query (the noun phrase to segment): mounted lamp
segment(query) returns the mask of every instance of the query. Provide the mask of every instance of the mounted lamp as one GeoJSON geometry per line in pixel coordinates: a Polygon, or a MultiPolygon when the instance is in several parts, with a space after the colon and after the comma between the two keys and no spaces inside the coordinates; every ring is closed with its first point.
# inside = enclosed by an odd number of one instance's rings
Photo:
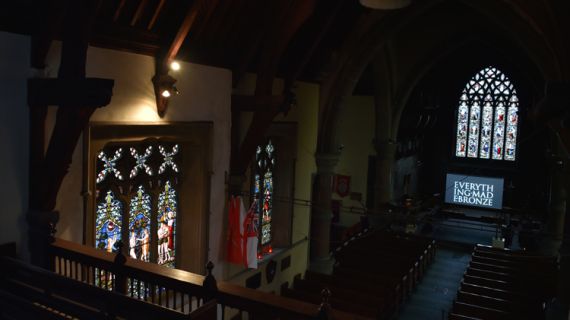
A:
{"type": "Polygon", "coordinates": [[[368,8],[375,9],[384,9],[382,10],[399,9],[408,6],[411,2],[411,0],[359,0],[361,5],[368,8]]]}
{"type": "MultiPolygon", "coordinates": [[[[156,100],[157,108],[157,112],[160,117],[163,117],[165,113],[168,106],[169,101],[172,95],[176,95],[180,93],[179,92],[175,85],[177,80],[168,74],[168,68],[166,71],[160,74],[156,74],[152,79],[156,100]]],[[[171,70],[176,71],[180,70],[180,64],[174,60],[169,66],[171,70]]]]}

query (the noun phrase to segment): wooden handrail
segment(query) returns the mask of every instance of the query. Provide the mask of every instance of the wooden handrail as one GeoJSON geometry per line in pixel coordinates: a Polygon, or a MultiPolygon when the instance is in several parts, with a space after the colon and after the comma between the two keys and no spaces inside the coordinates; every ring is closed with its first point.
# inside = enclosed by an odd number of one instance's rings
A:
{"type": "Polygon", "coordinates": [[[173,269],[154,264],[147,263],[118,254],[111,253],[57,238],[50,246],[50,257],[53,262],[53,272],[95,285],[97,276],[103,282],[112,280],[115,291],[121,292],[116,288],[118,279],[130,279],[130,291],[122,292],[149,302],[185,312],[184,304],[189,305],[188,312],[193,311],[193,302],[198,306],[208,299],[214,299],[224,307],[228,307],[256,315],[260,318],[303,319],[366,319],[355,315],[334,310],[329,310],[326,317],[319,313],[320,308],[316,305],[268,293],[239,286],[231,283],[214,280],[214,289],[204,285],[208,277],[177,269],[173,269]],[[87,276],[76,274],[88,272],[87,276]]]}

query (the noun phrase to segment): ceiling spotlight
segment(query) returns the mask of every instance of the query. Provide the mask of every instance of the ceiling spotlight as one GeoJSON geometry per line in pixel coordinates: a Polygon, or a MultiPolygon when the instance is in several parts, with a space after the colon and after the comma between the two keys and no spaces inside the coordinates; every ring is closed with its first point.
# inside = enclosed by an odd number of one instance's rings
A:
{"type": "Polygon", "coordinates": [[[169,90],[163,90],[161,94],[164,98],[168,98],[172,95],[171,94],[169,90]]]}
{"type": "Polygon", "coordinates": [[[181,66],[180,65],[177,61],[173,61],[170,65],[170,69],[174,71],[176,71],[180,70],[181,66]]]}

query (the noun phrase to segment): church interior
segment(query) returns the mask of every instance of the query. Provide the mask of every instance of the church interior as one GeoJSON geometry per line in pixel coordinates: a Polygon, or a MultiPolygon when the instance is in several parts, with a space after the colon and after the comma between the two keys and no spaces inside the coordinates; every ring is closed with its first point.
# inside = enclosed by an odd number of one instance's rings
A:
{"type": "Polygon", "coordinates": [[[2,222],[0,236],[0,319],[521,319],[570,320],[570,0],[61,0],[43,1],[21,0],[0,3],[0,121],[2,222]]]}

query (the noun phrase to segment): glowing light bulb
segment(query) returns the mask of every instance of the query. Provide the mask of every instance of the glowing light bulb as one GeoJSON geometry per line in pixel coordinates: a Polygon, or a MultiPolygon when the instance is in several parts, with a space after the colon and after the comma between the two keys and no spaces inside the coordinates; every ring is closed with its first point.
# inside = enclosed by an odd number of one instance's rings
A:
{"type": "Polygon", "coordinates": [[[176,71],[180,70],[181,66],[180,65],[177,61],[173,61],[170,65],[171,70],[176,71]]]}
{"type": "Polygon", "coordinates": [[[166,90],[162,91],[161,95],[166,98],[168,98],[172,95],[171,94],[169,90],[166,90]]]}

